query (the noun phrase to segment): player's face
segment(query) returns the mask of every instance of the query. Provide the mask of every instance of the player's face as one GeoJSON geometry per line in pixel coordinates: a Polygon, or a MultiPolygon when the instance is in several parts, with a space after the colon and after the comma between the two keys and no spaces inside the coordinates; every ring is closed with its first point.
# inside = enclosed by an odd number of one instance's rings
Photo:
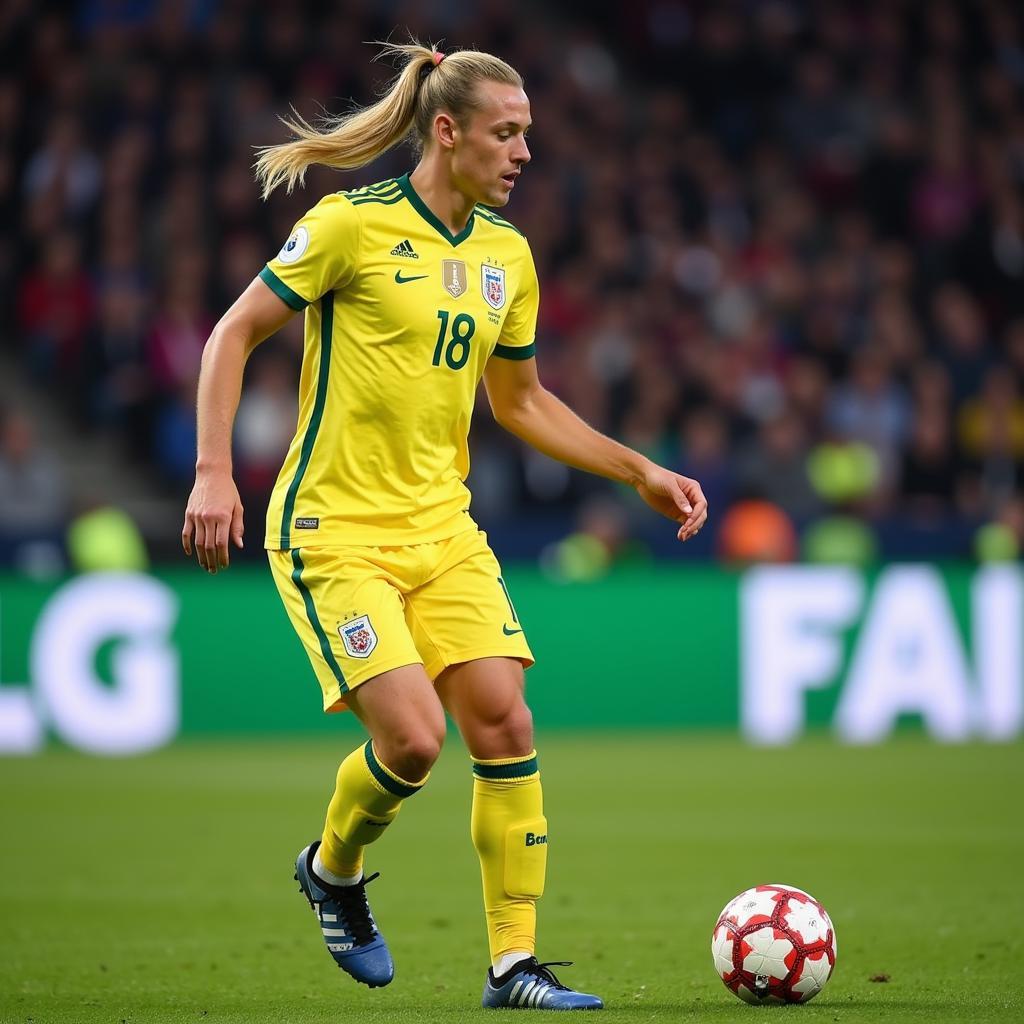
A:
{"type": "Polygon", "coordinates": [[[477,85],[477,107],[458,128],[452,153],[452,172],[456,188],[475,202],[494,207],[505,206],[520,172],[530,158],[525,136],[531,124],[529,99],[521,88],[497,82],[483,82],[477,85]]]}

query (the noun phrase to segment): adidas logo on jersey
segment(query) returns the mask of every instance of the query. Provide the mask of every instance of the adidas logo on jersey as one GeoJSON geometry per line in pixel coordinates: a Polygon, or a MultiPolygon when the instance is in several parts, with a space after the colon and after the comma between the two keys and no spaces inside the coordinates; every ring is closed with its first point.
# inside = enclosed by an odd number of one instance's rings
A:
{"type": "Polygon", "coordinates": [[[418,259],[419,255],[415,252],[407,238],[399,243],[392,249],[390,254],[404,257],[418,259]]]}

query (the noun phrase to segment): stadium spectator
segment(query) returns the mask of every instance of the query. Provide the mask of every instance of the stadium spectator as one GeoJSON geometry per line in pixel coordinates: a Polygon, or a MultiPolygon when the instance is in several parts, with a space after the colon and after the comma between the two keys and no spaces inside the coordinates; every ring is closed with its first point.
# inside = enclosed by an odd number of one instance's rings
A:
{"type": "Polygon", "coordinates": [[[954,502],[959,469],[953,446],[948,419],[941,407],[924,405],[916,411],[911,429],[909,443],[903,454],[899,482],[905,513],[914,520],[940,521],[954,502]]]}
{"type": "Polygon", "coordinates": [[[31,203],[43,197],[50,197],[61,214],[72,220],[84,217],[94,202],[100,189],[101,175],[100,163],[95,154],[84,145],[79,122],[71,114],[64,114],[52,122],[45,143],[29,158],[25,172],[24,189],[27,200],[31,203]]]}
{"type": "Polygon", "coordinates": [[[147,365],[144,341],[144,322],[146,303],[145,294],[129,280],[122,281],[115,279],[102,291],[98,317],[87,337],[82,382],[89,416],[96,424],[116,431],[127,444],[128,450],[141,460],[148,456],[152,426],[153,377],[147,365]]]}
{"type": "Polygon", "coordinates": [[[908,402],[901,386],[893,377],[888,362],[879,350],[865,347],[858,350],[852,359],[847,380],[834,390],[829,415],[830,424],[837,436],[845,440],[863,442],[871,446],[877,457],[883,473],[888,479],[894,471],[896,457],[906,434],[908,418],[908,402]]]}
{"type": "Polygon", "coordinates": [[[872,528],[863,518],[840,514],[825,516],[817,520],[806,529],[801,538],[801,555],[806,562],[817,564],[839,564],[867,567],[877,560],[879,553],[879,543],[872,528]]]}
{"type": "Polygon", "coordinates": [[[131,517],[122,509],[100,503],[94,503],[83,508],[72,520],[68,528],[66,544],[70,567],[76,572],[144,572],[150,567],[143,537],[131,517]]]}
{"type": "Polygon", "coordinates": [[[44,385],[55,383],[65,388],[74,384],[80,371],[81,348],[94,314],[95,299],[92,283],[82,266],[79,239],[68,231],[52,238],[45,246],[41,264],[23,279],[18,300],[20,325],[26,362],[35,380],[44,385]]]}
{"type": "Polygon", "coordinates": [[[761,424],[756,438],[736,459],[737,492],[750,497],[758,497],[779,506],[796,524],[806,522],[824,509],[823,502],[812,486],[808,469],[809,448],[804,427],[799,418],[792,411],[784,410],[761,424]]]}
{"type": "Polygon", "coordinates": [[[58,571],[62,563],[62,536],[67,514],[66,482],[61,468],[53,456],[39,445],[32,420],[22,411],[10,410],[0,415],[0,566],[47,573],[58,571]]]}
{"type": "Polygon", "coordinates": [[[203,264],[193,252],[176,258],[169,271],[165,293],[152,322],[147,343],[148,364],[158,393],[171,396],[177,395],[183,385],[197,379],[203,348],[215,321],[204,303],[203,264]]]}
{"type": "Polygon", "coordinates": [[[289,353],[277,350],[257,351],[251,361],[234,425],[234,477],[249,521],[259,531],[265,514],[267,500],[294,433],[298,418],[297,383],[289,353]]]}
{"type": "Polygon", "coordinates": [[[718,533],[718,555],[726,563],[740,567],[753,563],[785,563],[795,559],[798,552],[798,537],[792,522],[782,509],[768,502],[757,499],[746,499],[735,503],[724,514],[718,533]]]}

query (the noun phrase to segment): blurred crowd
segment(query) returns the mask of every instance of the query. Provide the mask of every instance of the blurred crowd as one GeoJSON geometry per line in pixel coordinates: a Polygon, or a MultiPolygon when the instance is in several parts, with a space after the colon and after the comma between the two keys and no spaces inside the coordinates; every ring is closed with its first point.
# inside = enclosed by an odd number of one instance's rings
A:
{"type": "MultiPolygon", "coordinates": [[[[64,14],[21,0],[9,0],[0,11],[0,204],[5,230],[0,241],[1,340],[39,387],[58,392],[77,430],[106,432],[138,466],[153,466],[184,504],[194,467],[194,391],[202,348],[211,327],[321,194],[405,172],[413,156],[402,148],[359,173],[312,172],[304,192],[260,202],[252,175],[253,147],[285,139],[278,117],[292,105],[307,118],[372,100],[390,76],[363,41],[402,35],[491,49],[522,71],[533,107],[532,161],[504,212],[530,239],[542,282],[538,356],[542,380],[592,424],[703,483],[713,511],[708,527],[682,554],[738,560],[872,560],[879,557],[1017,556],[1024,520],[1019,498],[1024,449],[1024,15],[1013,0],[712,3],[659,0],[593,5],[587,23],[517,4],[305,3],[84,1],[64,14]]],[[[537,554],[574,575],[623,559],[673,552],[673,536],[624,489],[578,474],[527,451],[494,426],[481,401],[472,437],[474,514],[507,553],[537,554]]],[[[297,317],[250,362],[236,429],[236,471],[252,534],[294,427],[302,325],[297,317]]]]}

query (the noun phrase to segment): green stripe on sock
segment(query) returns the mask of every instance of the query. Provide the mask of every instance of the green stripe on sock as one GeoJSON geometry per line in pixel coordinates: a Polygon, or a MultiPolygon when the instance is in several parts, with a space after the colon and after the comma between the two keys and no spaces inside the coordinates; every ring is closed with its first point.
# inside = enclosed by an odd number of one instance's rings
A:
{"type": "Polygon", "coordinates": [[[406,798],[418,792],[423,786],[412,786],[397,780],[385,771],[377,759],[372,748],[372,741],[368,741],[364,746],[364,751],[367,765],[371,773],[380,785],[389,792],[396,796],[406,798]]]}
{"type": "Polygon", "coordinates": [[[493,781],[513,780],[527,777],[538,772],[538,758],[534,756],[521,761],[501,765],[483,764],[477,761],[473,761],[473,773],[478,778],[493,781]]]}

